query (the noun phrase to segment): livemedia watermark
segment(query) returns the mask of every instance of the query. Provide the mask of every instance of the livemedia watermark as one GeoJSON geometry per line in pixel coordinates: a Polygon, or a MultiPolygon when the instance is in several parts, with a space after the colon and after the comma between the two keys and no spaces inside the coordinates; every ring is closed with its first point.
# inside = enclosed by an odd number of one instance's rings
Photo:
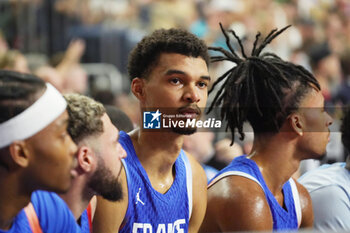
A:
{"type": "MultiPolygon", "coordinates": [[[[153,108],[151,109],[142,109],[142,128],[149,132],[185,130],[186,129],[191,130],[195,131],[227,132],[227,120],[223,120],[221,116],[221,108],[215,108],[207,115],[208,108],[198,109],[200,108],[182,108],[178,109],[166,108],[153,108]]],[[[339,127],[324,127],[323,121],[325,120],[327,112],[332,117],[332,121],[340,123],[344,114],[345,108],[334,107],[332,108],[300,108],[291,112],[297,113],[304,117],[308,117],[316,126],[306,128],[306,131],[313,132],[327,132],[331,131],[336,132],[340,131],[339,127]],[[319,120],[319,126],[316,124],[319,120]]],[[[252,127],[244,127],[244,132],[252,132],[254,131],[252,127]]],[[[261,112],[269,112],[269,110],[274,110],[274,108],[266,108],[261,112]]],[[[267,117],[266,122],[272,118],[267,117]]],[[[265,122],[258,122],[261,124],[265,124],[265,122]]],[[[288,127],[283,129],[288,131],[288,127]]],[[[255,119],[260,119],[259,116],[255,119]]],[[[247,120],[245,123],[249,124],[247,120]]],[[[270,132],[273,132],[272,128],[270,132]]]]}

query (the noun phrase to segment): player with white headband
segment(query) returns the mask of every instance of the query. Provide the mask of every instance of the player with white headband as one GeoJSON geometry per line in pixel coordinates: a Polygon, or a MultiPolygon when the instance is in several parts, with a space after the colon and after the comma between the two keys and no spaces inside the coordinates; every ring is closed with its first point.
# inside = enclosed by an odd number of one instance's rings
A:
{"type": "Polygon", "coordinates": [[[67,132],[68,116],[66,109],[67,104],[61,94],[52,86],[32,75],[0,70],[0,205],[0,233],[29,233],[44,232],[48,233],[55,232],[81,232],[73,216],[64,202],[57,194],[44,191],[35,191],[39,189],[58,192],[66,192],[71,184],[71,179],[75,176],[73,168],[73,158],[77,148],[67,132]]]}

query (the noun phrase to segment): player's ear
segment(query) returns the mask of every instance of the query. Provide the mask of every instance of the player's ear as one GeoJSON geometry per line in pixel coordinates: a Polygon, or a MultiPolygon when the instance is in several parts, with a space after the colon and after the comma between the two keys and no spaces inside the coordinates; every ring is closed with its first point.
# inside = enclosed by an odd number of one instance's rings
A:
{"type": "Polygon", "coordinates": [[[85,172],[90,172],[93,168],[93,163],[94,157],[92,149],[90,147],[83,145],[81,146],[80,146],[77,153],[76,154],[78,163],[80,168],[85,172]]]}
{"type": "Polygon", "coordinates": [[[21,167],[27,167],[29,164],[30,155],[30,151],[27,147],[26,149],[26,145],[24,141],[14,141],[9,147],[9,149],[10,155],[14,163],[21,167]]]}
{"type": "Polygon", "coordinates": [[[142,102],[144,101],[145,97],[145,93],[144,89],[145,79],[141,78],[134,78],[131,83],[131,90],[135,96],[136,97],[142,102]]]}
{"type": "Polygon", "coordinates": [[[289,122],[292,130],[300,136],[303,136],[304,126],[303,120],[301,115],[298,113],[292,113],[289,117],[289,122]]]}

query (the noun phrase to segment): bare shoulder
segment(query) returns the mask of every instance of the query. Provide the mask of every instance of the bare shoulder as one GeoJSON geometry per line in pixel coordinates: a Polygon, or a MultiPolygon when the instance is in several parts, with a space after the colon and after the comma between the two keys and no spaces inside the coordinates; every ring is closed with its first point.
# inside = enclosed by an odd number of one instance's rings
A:
{"type": "Polygon", "coordinates": [[[123,221],[127,210],[128,204],[128,191],[126,175],[125,169],[122,167],[121,173],[119,177],[122,186],[123,194],[123,198],[121,201],[115,202],[108,201],[99,196],[97,198],[97,204],[95,213],[93,221],[93,232],[106,233],[118,232],[119,228],[123,221]]]}
{"type": "Polygon", "coordinates": [[[247,231],[268,230],[272,230],[273,226],[271,213],[264,192],[258,183],[247,178],[239,176],[228,176],[221,179],[208,188],[208,200],[207,211],[200,232],[231,231],[247,231]]]}
{"type": "Polygon", "coordinates": [[[300,201],[300,205],[302,214],[301,225],[300,227],[303,228],[312,228],[313,226],[314,217],[313,212],[312,203],[310,195],[306,188],[301,184],[295,180],[296,185],[298,190],[300,201]]]}

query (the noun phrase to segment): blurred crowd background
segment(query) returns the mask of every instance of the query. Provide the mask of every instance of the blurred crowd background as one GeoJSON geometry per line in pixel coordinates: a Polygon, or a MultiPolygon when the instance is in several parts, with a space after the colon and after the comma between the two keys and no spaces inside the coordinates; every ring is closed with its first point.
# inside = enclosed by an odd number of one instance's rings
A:
{"type": "MultiPolygon", "coordinates": [[[[226,48],[225,39],[220,31],[219,22],[227,29],[233,29],[241,39],[248,54],[258,31],[266,36],[272,29],[292,25],[289,29],[275,40],[268,48],[285,59],[304,66],[314,74],[320,83],[329,110],[335,119],[332,128],[331,140],[328,146],[328,155],[322,162],[344,161],[346,155],[340,141],[339,125],[342,109],[350,100],[350,0],[0,0],[0,68],[33,73],[56,86],[61,92],[75,92],[89,95],[105,104],[116,106],[126,113],[136,126],[141,121],[138,103],[130,93],[129,87],[130,83],[127,73],[128,54],[138,41],[145,35],[156,29],[174,27],[187,29],[206,41],[209,46],[220,46],[226,48]]],[[[234,156],[249,152],[253,138],[251,131],[247,125],[247,138],[242,142],[237,139],[233,148],[229,146],[230,140],[224,132],[203,132],[188,137],[184,146],[203,163],[219,169],[232,160],[234,156]]],[[[232,63],[211,64],[210,71],[212,79],[219,77],[232,63]]],[[[316,161],[306,161],[301,167],[300,173],[320,164],[316,161]]],[[[237,43],[232,38],[232,46],[240,51],[237,43]]]]}

